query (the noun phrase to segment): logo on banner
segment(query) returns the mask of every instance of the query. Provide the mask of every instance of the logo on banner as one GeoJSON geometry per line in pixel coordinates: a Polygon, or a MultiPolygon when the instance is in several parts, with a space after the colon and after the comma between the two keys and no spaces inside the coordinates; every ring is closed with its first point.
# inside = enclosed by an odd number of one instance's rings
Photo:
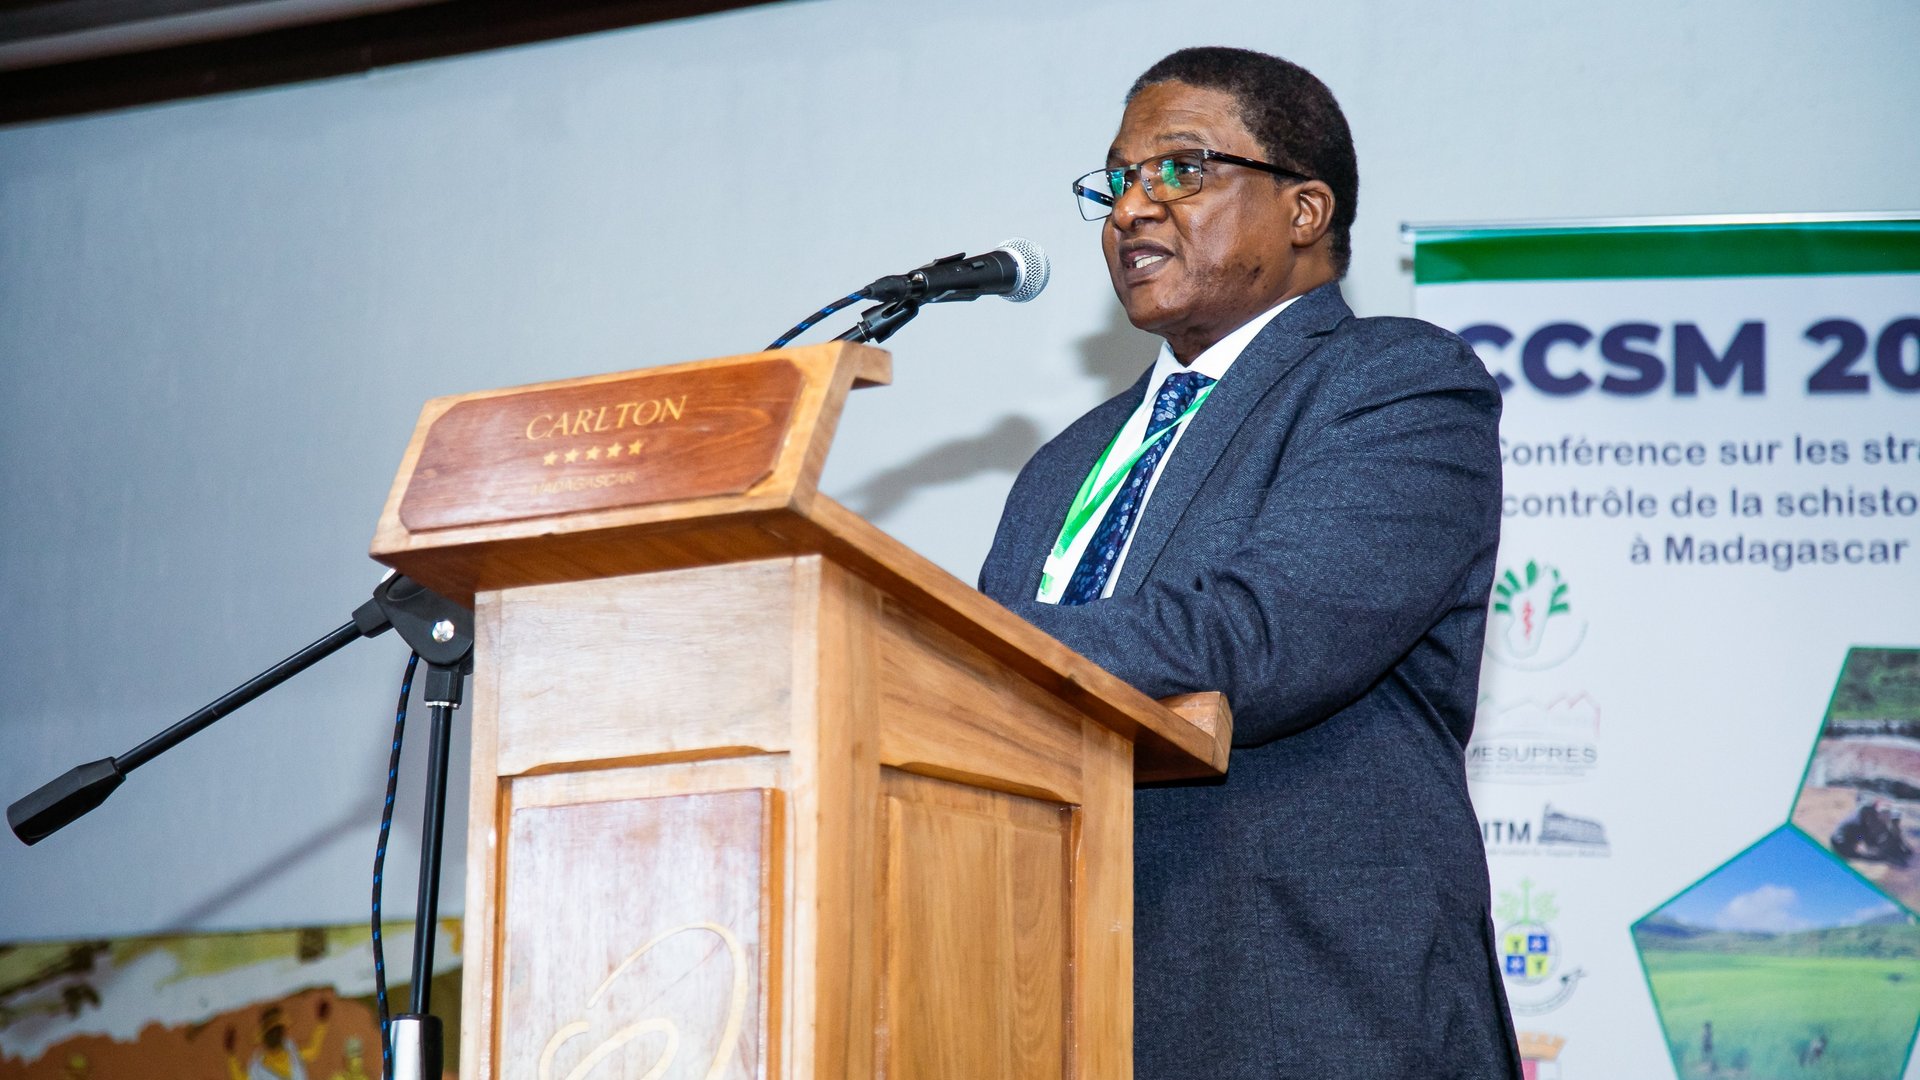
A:
{"type": "Polygon", "coordinates": [[[1562,1080],[1558,1058],[1567,1041],[1565,1037],[1536,1032],[1520,1031],[1517,1035],[1519,1052],[1522,1060],[1522,1080],[1562,1080]]]}
{"type": "Polygon", "coordinates": [[[1563,970],[1563,941],[1553,925],[1559,914],[1553,893],[1535,890],[1531,881],[1523,878],[1517,891],[1502,890],[1495,911],[1501,923],[1498,937],[1499,957],[1511,1009],[1517,1015],[1540,1015],[1558,1008],[1570,997],[1585,973],[1580,969],[1563,970]]]}
{"type": "Polygon", "coordinates": [[[1570,588],[1557,567],[1530,559],[1523,566],[1503,568],[1495,580],[1485,650],[1494,661],[1519,670],[1536,671],[1555,667],[1573,655],[1583,640],[1588,624],[1573,611],[1570,588]]]}
{"type": "Polygon", "coordinates": [[[1587,780],[1598,764],[1599,705],[1585,692],[1555,698],[1543,704],[1530,699],[1503,705],[1483,696],[1476,715],[1474,733],[1466,751],[1466,771],[1470,781],[1509,784],[1563,784],[1587,780]]]}
{"type": "Polygon", "coordinates": [[[1604,857],[1610,855],[1610,846],[1604,826],[1599,820],[1561,812],[1550,803],[1544,806],[1538,819],[1523,820],[1499,818],[1481,818],[1482,841],[1488,854],[1604,857]]]}

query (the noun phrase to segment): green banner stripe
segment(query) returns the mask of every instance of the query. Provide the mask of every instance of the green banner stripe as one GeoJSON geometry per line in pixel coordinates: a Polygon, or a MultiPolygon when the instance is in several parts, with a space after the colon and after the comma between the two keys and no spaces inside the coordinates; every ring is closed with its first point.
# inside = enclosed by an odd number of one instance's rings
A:
{"type": "Polygon", "coordinates": [[[1415,236],[1414,273],[1416,285],[1479,281],[1709,277],[1895,273],[1920,271],[1920,220],[1649,226],[1612,226],[1421,232],[1415,236]]]}

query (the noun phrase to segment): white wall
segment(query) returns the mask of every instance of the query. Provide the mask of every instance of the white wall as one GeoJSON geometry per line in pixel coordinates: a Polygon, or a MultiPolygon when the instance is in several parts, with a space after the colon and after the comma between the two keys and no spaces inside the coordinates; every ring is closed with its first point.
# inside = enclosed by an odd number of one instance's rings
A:
{"type": "MultiPolygon", "coordinates": [[[[117,753],[345,619],[379,577],[365,547],[420,401],[439,394],[755,349],[813,307],[881,273],[1025,234],[1054,254],[1055,283],[1037,302],[932,309],[896,339],[897,385],[854,398],[825,479],[828,491],[968,580],[985,550],[1011,472],[1041,439],[1136,375],[1153,348],[1118,316],[1098,257],[1096,234],[1071,208],[1066,182],[1101,161],[1131,77],[1173,47],[1222,42],[1275,51],[1315,69],[1344,102],[1358,141],[1364,183],[1348,297],[1363,313],[1404,313],[1410,304],[1400,222],[1919,207],[1919,9],[1912,4],[1629,0],[1605,4],[1359,2],[1335,4],[993,1],[954,5],[817,0],[209,100],[0,131],[0,801],[10,801],[78,762],[117,753]]],[[[137,774],[104,808],[31,851],[0,839],[0,940],[351,921],[362,917],[401,647],[392,637],[354,647],[137,774]]],[[[397,829],[390,906],[410,911],[417,824],[397,829]]],[[[456,809],[447,904],[459,908],[460,814],[456,809]]]]}

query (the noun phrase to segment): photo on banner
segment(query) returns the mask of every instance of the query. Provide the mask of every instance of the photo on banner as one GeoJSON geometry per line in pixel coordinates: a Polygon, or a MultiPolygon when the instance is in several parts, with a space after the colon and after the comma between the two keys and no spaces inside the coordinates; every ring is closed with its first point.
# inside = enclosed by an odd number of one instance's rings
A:
{"type": "Polygon", "coordinates": [[[1849,653],[1792,812],[1793,824],[1841,858],[1912,912],[1920,912],[1920,776],[1920,649],[1858,649],[1849,653]]]}
{"type": "Polygon", "coordinates": [[[1633,932],[1677,1074],[1766,1077],[1816,1076],[1898,1077],[1920,1022],[1920,930],[1911,917],[1792,828],[1782,827],[1634,925],[1633,932]]]}

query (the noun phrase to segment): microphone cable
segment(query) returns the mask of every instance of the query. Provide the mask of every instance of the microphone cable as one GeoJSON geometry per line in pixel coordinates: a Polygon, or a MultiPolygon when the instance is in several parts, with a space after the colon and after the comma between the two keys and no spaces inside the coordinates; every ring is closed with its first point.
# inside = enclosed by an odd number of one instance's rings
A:
{"type": "Polygon", "coordinates": [[[388,999],[382,930],[382,898],[383,870],[391,827],[408,705],[413,681],[420,657],[414,652],[407,662],[397,703],[385,793],[373,870],[371,928],[377,1011],[380,1030],[383,1080],[393,1080],[392,1042],[390,1033],[391,1019],[388,999]]]}
{"type": "Polygon", "coordinates": [[[823,308],[794,326],[770,344],[764,351],[771,351],[785,347],[791,341],[822,320],[850,305],[866,298],[862,293],[853,293],[823,308]]]}

